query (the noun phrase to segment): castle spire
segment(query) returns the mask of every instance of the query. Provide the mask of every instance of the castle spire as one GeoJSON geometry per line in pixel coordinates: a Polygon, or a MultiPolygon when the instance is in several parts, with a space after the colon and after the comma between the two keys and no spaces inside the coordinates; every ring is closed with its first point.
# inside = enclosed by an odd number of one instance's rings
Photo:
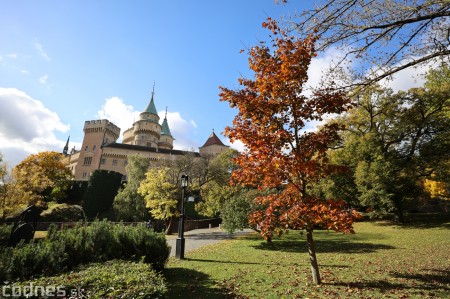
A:
{"type": "Polygon", "coordinates": [[[161,129],[161,135],[167,135],[172,137],[168,123],[167,118],[167,107],[166,105],[166,110],[165,117],[162,124],[161,129]]]}
{"type": "Polygon", "coordinates": [[[149,103],[144,111],[145,112],[158,115],[157,114],[157,112],[156,107],[154,101],[155,88],[155,84],[154,82],[150,103],[149,103]]]}
{"type": "Polygon", "coordinates": [[[63,150],[63,154],[66,155],[68,155],[69,143],[70,135],[69,135],[64,148],[63,150]]]}

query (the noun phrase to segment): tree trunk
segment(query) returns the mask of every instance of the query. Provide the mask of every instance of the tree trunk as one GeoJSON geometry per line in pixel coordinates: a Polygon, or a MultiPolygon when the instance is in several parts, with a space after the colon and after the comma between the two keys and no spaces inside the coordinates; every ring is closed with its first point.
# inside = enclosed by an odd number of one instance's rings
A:
{"type": "Polygon", "coordinates": [[[401,223],[405,223],[405,219],[404,215],[402,199],[400,198],[396,198],[394,199],[395,213],[395,221],[401,223]]]}
{"type": "Polygon", "coordinates": [[[173,232],[175,226],[174,225],[175,221],[174,220],[175,217],[171,217],[168,223],[166,223],[166,227],[165,234],[167,235],[171,235],[173,232]]]}
{"type": "Polygon", "coordinates": [[[317,285],[321,284],[321,280],[316,255],[315,247],[313,237],[313,229],[308,228],[306,236],[307,236],[308,253],[309,253],[310,262],[312,274],[313,284],[317,285]]]}

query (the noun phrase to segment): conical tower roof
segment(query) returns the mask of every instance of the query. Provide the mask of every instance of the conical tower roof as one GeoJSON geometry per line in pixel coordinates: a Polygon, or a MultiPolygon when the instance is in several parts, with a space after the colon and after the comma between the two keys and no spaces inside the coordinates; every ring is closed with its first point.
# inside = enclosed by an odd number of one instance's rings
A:
{"type": "Polygon", "coordinates": [[[167,107],[166,109],[166,114],[162,124],[161,131],[161,135],[167,135],[172,137],[168,123],[167,118],[167,107]]]}
{"type": "Polygon", "coordinates": [[[146,108],[143,112],[154,114],[157,114],[157,112],[154,101],[154,92],[152,92],[152,95],[150,103],[148,104],[146,108]]]}
{"type": "Polygon", "coordinates": [[[68,155],[69,143],[70,135],[69,135],[66,143],[64,148],[63,149],[63,154],[67,156],[68,155]]]}
{"type": "Polygon", "coordinates": [[[219,138],[214,132],[214,129],[213,131],[205,143],[202,147],[204,147],[212,145],[218,145],[225,146],[219,138]]]}

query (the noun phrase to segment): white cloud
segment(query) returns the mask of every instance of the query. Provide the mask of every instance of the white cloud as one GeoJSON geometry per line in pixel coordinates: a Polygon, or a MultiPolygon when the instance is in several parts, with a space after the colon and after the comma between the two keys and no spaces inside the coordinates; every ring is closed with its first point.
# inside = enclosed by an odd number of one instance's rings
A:
{"type": "Polygon", "coordinates": [[[232,144],[228,138],[225,138],[223,142],[224,144],[229,146],[234,149],[240,152],[243,152],[245,150],[245,146],[243,142],[239,140],[235,140],[232,144]]]}
{"type": "Polygon", "coordinates": [[[48,79],[48,75],[44,75],[39,78],[39,82],[42,84],[46,84],[48,79]]]}
{"type": "Polygon", "coordinates": [[[125,104],[121,98],[117,97],[113,97],[105,99],[105,103],[102,107],[100,111],[98,111],[97,116],[102,119],[107,119],[112,122],[116,125],[121,129],[121,134],[127,129],[131,127],[135,121],[139,119],[139,112],[134,110],[133,106],[125,104]]]}
{"type": "Polygon", "coordinates": [[[31,73],[29,71],[25,70],[21,70],[20,72],[25,75],[29,75],[31,73]]]}
{"type": "Polygon", "coordinates": [[[24,92],[14,88],[0,88],[0,150],[4,155],[4,159],[12,167],[24,159],[27,155],[43,151],[51,150],[60,151],[64,147],[65,141],[58,140],[55,135],[55,131],[66,132],[69,130],[69,125],[63,124],[57,114],[45,107],[41,101],[32,98],[24,92]]]}
{"type": "MultiPolygon", "coordinates": [[[[311,95],[311,89],[318,88],[321,86],[323,80],[326,79],[325,76],[330,77],[327,74],[332,66],[335,66],[337,62],[341,61],[345,54],[342,50],[339,50],[335,48],[329,48],[323,53],[319,56],[312,58],[311,63],[308,69],[308,79],[305,90],[304,94],[308,96],[311,95]]],[[[344,70],[351,67],[351,62],[344,61],[341,65],[342,69],[344,70]]],[[[339,80],[336,76],[335,80],[338,81],[339,80]]],[[[333,74],[336,75],[336,73],[333,74]]]]}
{"type": "MultiPolygon", "coordinates": [[[[311,88],[315,88],[320,87],[321,81],[333,65],[344,57],[345,53],[342,49],[330,48],[319,56],[312,59],[308,72],[308,81],[306,85],[308,87],[305,92],[305,95],[310,95],[311,88]]],[[[424,64],[416,68],[411,67],[401,71],[392,76],[392,78],[383,80],[379,83],[396,91],[403,90],[405,91],[413,87],[417,87],[422,86],[425,81],[423,75],[434,66],[430,63],[428,64],[424,64]]],[[[346,61],[343,62],[341,66],[343,70],[350,69],[356,70],[359,67],[358,60],[347,57],[346,61]]],[[[369,75],[373,70],[369,69],[366,74],[369,75]]],[[[338,82],[340,78],[333,78],[338,82]]],[[[382,71],[378,71],[379,74],[382,71]]]]}
{"type": "Polygon", "coordinates": [[[194,127],[192,128],[197,128],[198,126],[195,122],[194,120],[190,120],[190,124],[194,127]]]}
{"type": "Polygon", "coordinates": [[[387,79],[383,79],[380,84],[386,87],[393,89],[394,92],[402,91],[406,91],[414,87],[421,87],[426,82],[424,75],[431,69],[435,66],[433,62],[423,64],[416,67],[410,67],[400,71],[393,75],[392,78],[387,79]]]}
{"type": "Polygon", "coordinates": [[[40,56],[44,58],[45,60],[50,61],[51,61],[50,57],[48,55],[44,50],[42,44],[41,44],[38,42],[34,42],[34,45],[40,56]]]}
{"type": "Polygon", "coordinates": [[[14,59],[18,57],[17,53],[12,53],[7,55],[5,55],[9,58],[10,58],[14,59]]]}

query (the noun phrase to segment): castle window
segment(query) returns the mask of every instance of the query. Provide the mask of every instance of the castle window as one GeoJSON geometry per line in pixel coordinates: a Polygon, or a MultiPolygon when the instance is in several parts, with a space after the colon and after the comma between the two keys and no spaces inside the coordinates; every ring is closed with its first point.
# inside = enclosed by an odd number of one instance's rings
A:
{"type": "Polygon", "coordinates": [[[86,178],[87,177],[87,173],[85,171],[83,174],[83,178],[86,178]]]}
{"type": "Polygon", "coordinates": [[[93,146],[93,151],[97,150],[96,149],[96,145],[93,146]]]}
{"type": "Polygon", "coordinates": [[[82,165],[91,165],[92,161],[92,157],[84,157],[84,164],[82,165]]]}
{"type": "Polygon", "coordinates": [[[127,166],[128,164],[128,160],[125,160],[124,162],[124,166],[127,166]]]}
{"type": "Polygon", "coordinates": [[[112,162],[113,167],[114,166],[117,166],[117,162],[118,162],[115,158],[112,162]]]}
{"type": "Polygon", "coordinates": [[[101,166],[102,165],[106,164],[106,159],[104,158],[102,158],[100,164],[101,162],[101,166]]]}
{"type": "Polygon", "coordinates": [[[86,144],[85,151],[88,151],[88,146],[86,144]]]}

